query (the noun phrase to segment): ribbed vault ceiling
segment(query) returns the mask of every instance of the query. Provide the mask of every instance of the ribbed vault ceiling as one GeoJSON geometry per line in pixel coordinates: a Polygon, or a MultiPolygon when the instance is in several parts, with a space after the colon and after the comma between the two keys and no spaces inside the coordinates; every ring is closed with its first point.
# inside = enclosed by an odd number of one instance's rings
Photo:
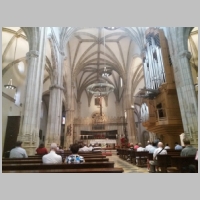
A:
{"type": "Polygon", "coordinates": [[[124,31],[119,29],[115,30],[107,30],[104,28],[90,28],[86,29],[82,29],[75,32],[73,36],[68,43],[69,60],[76,84],[79,97],[89,84],[101,81],[102,82],[108,82],[114,85],[116,89],[114,94],[118,95],[119,80],[124,74],[126,70],[131,41],[130,37],[124,31]],[[102,78],[101,73],[105,66],[112,71],[111,77],[106,78],[102,78]]]}

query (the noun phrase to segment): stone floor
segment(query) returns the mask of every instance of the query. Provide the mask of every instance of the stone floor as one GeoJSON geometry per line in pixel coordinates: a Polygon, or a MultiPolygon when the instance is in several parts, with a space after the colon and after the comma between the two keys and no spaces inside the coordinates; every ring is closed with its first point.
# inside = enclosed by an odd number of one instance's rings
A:
{"type": "Polygon", "coordinates": [[[109,161],[113,161],[115,163],[114,166],[115,167],[119,167],[124,169],[124,173],[150,173],[147,170],[147,168],[143,167],[144,168],[138,167],[135,165],[134,165],[131,163],[120,158],[119,157],[116,153],[116,151],[112,151],[112,156],[107,156],[108,159],[109,157],[109,161]]]}

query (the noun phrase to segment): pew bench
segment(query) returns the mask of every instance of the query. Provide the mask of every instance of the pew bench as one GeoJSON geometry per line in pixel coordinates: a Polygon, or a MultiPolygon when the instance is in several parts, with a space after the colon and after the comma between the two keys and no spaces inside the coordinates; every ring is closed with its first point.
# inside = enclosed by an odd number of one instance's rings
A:
{"type": "Polygon", "coordinates": [[[107,162],[88,162],[77,164],[69,164],[65,163],[59,164],[49,164],[35,163],[31,163],[13,164],[2,164],[2,171],[9,170],[34,170],[51,169],[73,169],[90,168],[114,168],[114,162],[110,162],[111,161],[107,162]]]}
{"type": "Polygon", "coordinates": [[[157,166],[158,170],[157,172],[163,173],[167,173],[167,167],[170,167],[171,165],[171,155],[165,154],[161,154],[157,155],[157,164],[158,162],[157,166]]]}
{"type": "MultiPolygon", "coordinates": [[[[42,158],[35,159],[31,159],[24,158],[20,159],[5,159],[7,160],[3,159],[2,162],[2,164],[15,164],[30,163],[42,163],[42,158]]],[[[105,162],[110,160],[107,158],[85,158],[85,162],[105,162]]],[[[64,160],[63,161],[64,163],[64,160]]]]}
{"type": "MultiPolygon", "coordinates": [[[[94,155],[90,154],[92,155],[87,155],[79,154],[79,155],[84,157],[85,158],[106,158],[106,156],[104,155],[100,155],[102,154],[98,155],[94,155]]],[[[35,159],[42,158],[42,155],[37,155],[33,156],[28,156],[28,158],[35,159]]],[[[72,154],[57,154],[60,155],[64,158],[65,158],[70,155],[72,154]]],[[[3,158],[6,159],[14,159],[12,158],[3,158]]]]}
{"type": "Polygon", "coordinates": [[[2,173],[122,173],[124,172],[123,168],[88,168],[84,169],[50,169],[34,170],[3,170],[2,173]]]}
{"type": "Polygon", "coordinates": [[[167,170],[168,173],[189,173],[189,165],[194,165],[195,167],[195,171],[196,169],[195,173],[198,173],[198,162],[199,161],[195,160],[195,156],[185,156],[187,157],[179,156],[171,156],[171,167],[168,167],[167,170]]]}
{"type": "Polygon", "coordinates": [[[149,152],[147,151],[138,151],[140,152],[135,151],[135,156],[137,160],[137,163],[136,163],[138,167],[147,167],[147,160],[149,152]]]}

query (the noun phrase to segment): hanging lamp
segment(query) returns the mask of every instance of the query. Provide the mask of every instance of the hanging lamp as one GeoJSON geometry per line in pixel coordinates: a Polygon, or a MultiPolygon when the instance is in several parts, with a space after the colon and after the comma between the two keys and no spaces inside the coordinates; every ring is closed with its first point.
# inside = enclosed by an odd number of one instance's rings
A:
{"type": "MultiPolygon", "coordinates": [[[[12,79],[10,79],[8,83],[9,84],[7,84],[3,86],[7,89],[13,89],[11,90],[16,89],[16,88],[17,87],[12,84],[12,79]]],[[[14,64],[16,54],[17,42],[17,36],[16,38],[16,42],[15,47],[14,56],[12,64],[12,66],[13,68],[14,64]]]]}

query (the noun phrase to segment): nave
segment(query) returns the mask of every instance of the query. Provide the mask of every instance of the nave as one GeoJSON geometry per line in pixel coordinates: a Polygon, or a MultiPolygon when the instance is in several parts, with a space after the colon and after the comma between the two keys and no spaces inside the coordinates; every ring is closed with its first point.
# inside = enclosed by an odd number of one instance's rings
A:
{"type": "Polygon", "coordinates": [[[116,151],[113,151],[112,154],[112,156],[109,156],[109,160],[114,162],[115,163],[115,167],[123,168],[125,174],[126,173],[149,173],[146,167],[138,167],[135,165],[134,165],[131,163],[120,158],[118,157],[120,156],[118,156],[116,151]]]}

